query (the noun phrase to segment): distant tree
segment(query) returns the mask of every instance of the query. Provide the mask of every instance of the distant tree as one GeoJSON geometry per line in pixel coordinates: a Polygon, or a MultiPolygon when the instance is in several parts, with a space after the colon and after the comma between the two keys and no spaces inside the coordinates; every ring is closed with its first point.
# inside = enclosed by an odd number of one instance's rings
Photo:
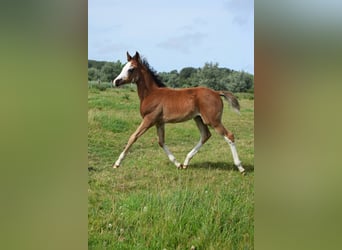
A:
{"type": "Polygon", "coordinates": [[[181,80],[187,79],[189,78],[194,74],[195,74],[197,70],[195,68],[191,67],[186,67],[182,69],[181,70],[179,74],[180,81],[181,80]]]}
{"type": "Polygon", "coordinates": [[[107,61],[100,61],[92,60],[88,60],[88,68],[95,68],[99,70],[101,70],[101,69],[106,62],[107,61]]]}
{"type": "Polygon", "coordinates": [[[252,89],[254,93],[254,79],[253,75],[250,74],[246,72],[242,72],[244,73],[244,80],[246,84],[246,90],[244,91],[248,92],[247,91],[251,92],[252,89]]]}
{"type": "Polygon", "coordinates": [[[122,64],[118,59],[115,63],[114,61],[114,70],[113,70],[115,74],[115,77],[119,75],[120,74],[122,69],[124,65],[125,64],[122,64]]]}
{"type": "Polygon", "coordinates": [[[228,83],[228,88],[230,91],[237,92],[246,92],[253,88],[254,82],[252,75],[248,74],[247,72],[241,71],[235,71],[229,76],[228,83]]]}
{"type": "MultiPolygon", "coordinates": [[[[253,75],[243,71],[235,71],[227,68],[219,67],[218,63],[208,62],[201,68],[185,67],[178,72],[176,69],[169,72],[162,72],[158,73],[163,83],[172,88],[188,87],[205,86],[217,90],[228,90],[234,92],[254,92],[254,77],[253,75]]],[[[100,80],[104,82],[111,82],[121,71],[123,64],[119,61],[111,62],[88,60],[88,80],[100,80]]]]}
{"type": "Polygon", "coordinates": [[[220,81],[222,77],[222,75],[217,63],[208,62],[203,66],[198,73],[199,81],[200,85],[205,86],[211,88],[215,90],[226,90],[226,86],[220,81]]]}
{"type": "Polygon", "coordinates": [[[174,88],[178,88],[181,87],[181,82],[180,84],[179,76],[177,72],[172,72],[174,73],[170,73],[169,82],[168,80],[168,85],[174,88]]]}
{"type": "Polygon", "coordinates": [[[177,71],[178,70],[173,70],[169,72],[165,72],[159,73],[159,75],[164,83],[168,86],[174,88],[181,87],[179,79],[179,75],[177,71]]]}
{"type": "Polygon", "coordinates": [[[102,66],[101,71],[101,80],[105,82],[110,82],[114,80],[120,73],[122,68],[121,62],[119,61],[115,62],[117,63],[109,62],[107,62],[102,66]]]}
{"type": "Polygon", "coordinates": [[[94,68],[89,68],[88,71],[88,81],[95,81],[99,79],[100,77],[100,71],[98,69],[94,68]]]}
{"type": "Polygon", "coordinates": [[[182,69],[181,70],[179,74],[179,83],[183,86],[187,87],[194,86],[193,76],[197,73],[197,70],[195,68],[191,67],[186,67],[182,69]]]}

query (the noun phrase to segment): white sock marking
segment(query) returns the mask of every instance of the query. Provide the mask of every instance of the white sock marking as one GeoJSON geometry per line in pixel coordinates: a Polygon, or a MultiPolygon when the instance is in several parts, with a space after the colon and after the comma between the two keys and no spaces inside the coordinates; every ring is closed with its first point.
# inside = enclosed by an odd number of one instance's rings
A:
{"type": "Polygon", "coordinates": [[[184,166],[188,166],[188,165],[190,161],[193,157],[199,150],[203,144],[202,141],[202,137],[199,142],[188,154],[184,162],[184,166]]]}
{"type": "Polygon", "coordinates": [[[171,152],[166,145],[163,145],[163,148],[167,155],[170,161],[174,163],[176,166],[176,167],[180,167],[181,164],[179,163],[171,152]]]}
{"type": "Polygon", "coordinates": [[[245,170],[242,166],[238,156],[237,150],[234,142],[231,141],[228,137],[224,136],[225,141],[229,144],[233,157],[234,161],[234,163],[240,172],[244,172],[245,170]]]}
{"type": "Polygon", "coordinates": [[[119,157],[117,161],[115,162],[115,166],[120,166],[121,162],[125,157],[125,153],[123,152],[122,152],[119,157]]]}

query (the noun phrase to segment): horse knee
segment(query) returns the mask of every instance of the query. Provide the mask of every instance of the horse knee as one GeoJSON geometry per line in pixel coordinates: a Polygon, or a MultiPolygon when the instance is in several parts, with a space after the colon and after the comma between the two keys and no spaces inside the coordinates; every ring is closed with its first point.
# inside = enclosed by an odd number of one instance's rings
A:
{"type": "Polygon", "coordinates": [[[235,141],[235,138],[233,133],[228,132],[227,136],[230,141],[233,142],[235,141]]]}

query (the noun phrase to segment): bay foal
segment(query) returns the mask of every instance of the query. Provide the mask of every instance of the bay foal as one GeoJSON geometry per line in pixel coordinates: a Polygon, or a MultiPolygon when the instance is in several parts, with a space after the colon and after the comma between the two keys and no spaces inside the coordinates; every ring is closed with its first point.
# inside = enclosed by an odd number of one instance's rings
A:
{"type": "Polygon", "coordinates": [[[163,149],[171,162],[175,164],[177,168],[187,168],[191,159],[211,136],[208,125],[212,127],[219,134],[220,134],[229,145],[232,153],[235,165],[242,174],[245,170],[242,166],[238,156],[234,141],[234,135],[223,126],[221,122],[223,107],[222,96],[227,100],[234,109],[238,112],[240,107],[238,101],[234,95],[227,91],[214,91],[210,89],[202,87],[179,89],[175,89],[167,88],[159,79],[149,65],[146,60],[140,58],[138,51],[133,57],[127,52],[127,62],[120,73],[113,82],[113,86],[118,86],[132,82],[137,84],[138,95],[140,99],[140,113],[143,119],[140,125],[130,137],[126,146],[116,162],[113,164],[113,168],[118,168],[125,157],[132,144],[152,126],[156,126],[159,139],[159,144],[163,149]],[[179,163],[166,145],[164,140],[165,136],[164,131],[164,123],[177,123],[189,120],[194,119],[201,135],[199,142],[187,155],[183,164],[179,163]]]}

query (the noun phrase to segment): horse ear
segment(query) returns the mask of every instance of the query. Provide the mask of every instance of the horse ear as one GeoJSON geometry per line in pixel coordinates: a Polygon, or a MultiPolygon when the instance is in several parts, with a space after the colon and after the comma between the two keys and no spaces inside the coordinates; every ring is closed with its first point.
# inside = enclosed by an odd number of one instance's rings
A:
{"type": "Polygon", "coordinates": [[[135,56],[134,54],[134,59],[138,61],[140,60],[140,56],[138,52],[136,50],[135,56]]]}
{"type": "Polygon", "coordinates": [[[132,58],[128,51],[126,52],[127,56],[127,61],[130,61],[132,58]]]}

